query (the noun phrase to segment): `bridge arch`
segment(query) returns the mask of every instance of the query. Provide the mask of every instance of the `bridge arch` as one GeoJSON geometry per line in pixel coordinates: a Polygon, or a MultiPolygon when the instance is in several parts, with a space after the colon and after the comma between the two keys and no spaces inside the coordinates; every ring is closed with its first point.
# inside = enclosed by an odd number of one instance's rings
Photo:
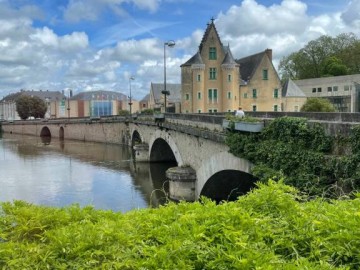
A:
{"type": "Polygon", "coordinates": [[[131,146],[133,146],[137,144],[139,144],[143,142],[143,140],[140,133],[136,130],[133,130],[131,137],[131,146]]]}
{"type": "Polygon", "coordinates": [[[195,189],[196,194],[196,199],[203,195],[218,200],[229,200],[236,199],[237,197],[246,193],[254,186],[256,179],[251,173],[252,163],[245,159],[236,157],[227,152],[220,152],[203,161],[200,167],[196,171],[197,177],[197,181],[195,189]]]}
{"type": "Polygon", "coordinates": [[[219,202],[223,200],[232,201],[245,194],[251,190],[255,185],[255,178],[250,174],[246,173],[242,171],[234,170],[223,170],[218,172],[211,176],[205,184],[201,191],[200,196],[205,196],[210,198],[219,202]]]}
{"type": "Polygon", "coordinates": [[[174,140],[171,136],[171,135],[162,130],[156,130],[156,131],[149,141],[149,146],[150,162],[163,161],[176,161],[179,167],[183,165],[183,161],[178,148],[174,140]],[[161,157],[164,156],[164,158],[161,157]],[[170,160],[173,159],[175,160],[170,160]]]}
{"type": "Polygon", "coordinates": [[[40,136],[41,137],[51,137],[51,133],[49,128],[46,126],[45,126],[41,129],[40,136]]]}
{"type": "Polygon", "coordinates": [[[64,140],[64,128],[62,127],[60,127],[59,132],[59,138],[60,140],[64,140]]]}

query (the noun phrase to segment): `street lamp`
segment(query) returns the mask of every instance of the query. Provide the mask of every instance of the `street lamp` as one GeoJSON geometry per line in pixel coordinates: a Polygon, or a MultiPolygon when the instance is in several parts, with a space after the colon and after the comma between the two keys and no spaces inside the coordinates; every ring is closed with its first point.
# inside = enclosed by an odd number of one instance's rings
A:
{"type": "Polygon", "coordinates": [[[131,81],[135,79],[134,77],[130,76],[129,81],[129,91],[130,89],[129,93],[130,91],[129,100],[129,104],[128,102],[129,106],[129,110],[130,116],[131,118],[132,112],[132,103],[133,105],[132,100],[131,85],[131,81]]]}
{"type": "Polygon", "coordinates": [[[164,113],[166,113],[166,99],[167,95],[170,95],[170,93],[166,88],[166,46],[170,47],[170,48],[175,46],[175,42],[173,40],[169,40],[169,41],[164,43],[164,90],[160,93],[164,94],[164,113]]]}

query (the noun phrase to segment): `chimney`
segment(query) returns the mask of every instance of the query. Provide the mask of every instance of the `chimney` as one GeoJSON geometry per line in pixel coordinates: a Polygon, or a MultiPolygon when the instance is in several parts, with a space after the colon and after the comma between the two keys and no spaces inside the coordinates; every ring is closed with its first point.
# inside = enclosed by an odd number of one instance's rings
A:
{"type": "Polygon", "coordinates": [[[265,52],[268,56],[271,62],[272,60],[272,49],[266,49],[265,52]]]}

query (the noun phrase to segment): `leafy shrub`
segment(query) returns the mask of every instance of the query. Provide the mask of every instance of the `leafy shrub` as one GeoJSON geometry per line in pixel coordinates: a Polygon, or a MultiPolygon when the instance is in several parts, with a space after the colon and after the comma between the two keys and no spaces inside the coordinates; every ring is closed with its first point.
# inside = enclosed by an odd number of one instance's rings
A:
{"type": "Polygon", "coordinates": [[[82,209],[75,205],[63,208],[56,208],[32,205],[23,202],[3,203],[0,218],[0,268],[5,269],[239,269],[360,269],[359,247],[360,199],[327,201],[320,199],[310,201],[295,189],[280,182],[269,181],[268,184],[259,184],[259,188],[242,197],[237,201],[217,205],[204,197],[202,202],[171,204],[155,209],[137,210],[124,214],[98,210],[88,207],[82,209]]]}
{"type": "Polygon", "coordinates": [[[272,177],[279,180],[279,175],[283,177],[286,184],[292,185],[309,194],[321,196],[326,193],[330,196],[340,196],[344,194],[360,188],[360,156],[356,152],[360,147],[360,128],[354,128],[351,138],[352,146],[355,152],[351,155],[347,157],[339,157],[331,155],[334,139],[326,134],[323,128],[318,124],[310,124],[303,118],[282,117],[272,121],[266,126],[261,134],[244,134],[233,132],[229,132],[226,139],[227,144],[234,155],[245,158],[254,163],[253,174],[263,182],[272,177]]]}

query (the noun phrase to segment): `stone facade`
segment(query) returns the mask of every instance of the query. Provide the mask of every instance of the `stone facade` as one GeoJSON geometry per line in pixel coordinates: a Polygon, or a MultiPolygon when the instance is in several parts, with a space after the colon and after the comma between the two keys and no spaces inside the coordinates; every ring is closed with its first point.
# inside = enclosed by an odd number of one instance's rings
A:
{"type": "MultiPolygon", "coordinates": [[[[234,58],[229,46],[224,46],[222,43],[215,27],[214,20],[207,27],[197,53],[181,66],[181,80],[182,88],[181,96],[183,113],[224,112],[232,112],[241,106],[245,111],[281,111],[285,108],[284,104],[289,97],[283,95],[281,82],[272,62],[272,49],[267,49],[262,52],[239,59],[234,58]]],[[[306,98],[301,97],[290,102],[295,103],[292,107],[301,105],[306,98]],[[300,105],[296,105],[298,101],[300,105]]]]}

